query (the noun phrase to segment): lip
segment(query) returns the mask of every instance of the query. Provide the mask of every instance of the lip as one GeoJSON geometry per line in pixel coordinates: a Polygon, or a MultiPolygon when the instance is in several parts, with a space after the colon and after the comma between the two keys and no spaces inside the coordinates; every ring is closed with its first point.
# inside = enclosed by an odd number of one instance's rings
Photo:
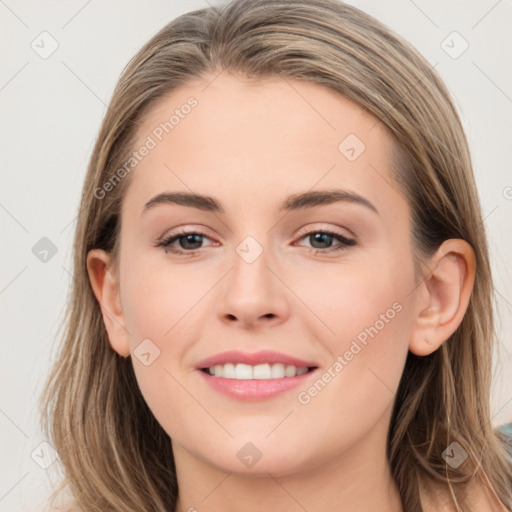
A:
{"type": "Polygon", "coordinates": [[[223,394],[239,400],[251,401],[271,398],[279,394],[305,384],[305,383],[312,375],[316,375],[318,368],[301,375],[293,377],[286,377],[278,379],[251,379],[243,380],[231,379],[220,377],[214,377],[199,369],[198,372],[209,386],[214,390],[223,394]]]}
{"type": "MultiPolygon", "coordinates": [[[[210,357],[203,360],[196,365],[197,370],[208,368],[212,366],[230,363],[236,364],[240,363],[247,364],[252,366],[267,363],[271,364],[278,363],[286,365],[292,365],[296,367],[318,367],[317,363],[300,359],[286,354],[270,350],[266,350],[252,353],[244,352],[237,350],[231,350],[210,357]]],[[[275,379],[276,381],[281,379],[275,379]]]]}
{"type": "Polygon", "coordinates": [[[251,353],[244,352],[237,350],[231,350],[206,358],[197,364],[196,369],[205,381],[213,390],[240,400],[258,400],[270,398],[304,384],[318,369],[317,363],[300,359],[283,353],[267,350],[251,353]],[[267,363],[271,364],[278,363],[285,365],[292,365],[298,368],[304,367],[315,368],[304,374],[293,377],[285,377],[278,379],[231,379],[209,375],[203,370],[212,366],[226,364],[226,363],[255,365],[267,363]]]}

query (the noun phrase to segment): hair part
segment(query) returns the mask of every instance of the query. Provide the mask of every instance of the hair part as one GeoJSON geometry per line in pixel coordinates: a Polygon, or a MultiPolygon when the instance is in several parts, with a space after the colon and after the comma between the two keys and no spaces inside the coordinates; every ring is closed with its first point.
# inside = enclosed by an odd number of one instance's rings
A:
{"type": "Polygon", "coordinates": [[[318,84],[345,96],[377,118],[393,139],[397,186],[410,203],[415,260],[426,261],[446,238],[466,239],[475,252],[477,270],[469,307],[458,329],[435,353],[422,358],[409,353],[398,389],[387,440],[388,458],[405,510],[421,510],[420,489],[447,491],[458,510],[468,506],[465,496],[469,482],[476,476],[482,477],[501,501],[508,504],[512,490],[512,467],[501,437],[492,428],[489,402],[494,338],[492,293],[493,287],[486,236],[467,143],[459,118],[448,91],[431,65],[408,43],[377,20],[358,9],[334,0],[241,0],[184,14],[163,27],[129,62],[117,84],[91,156],[83,189],[73,249],[73,281],[63,323],[64,336],[62,348],[42,396],[43,428],[58,451],[66,475],[63,484],[69,486],[83,511],[174,511],[178,492],[171,440],[153,416],[139,391],[130,358],[124,359],[111,349],[99,306],[89,282],[86,261],[88,251],[98,247],[118,256],[122,201],[131,180],[130,174],[100,200],[94,194],[127,160],[145,116],[167,93],[225,71],[256,81],[279,77],[318,84]],[[454,469],[446,465],[440,454],[455,440],[469,453],[467,462],[454,469]]]}

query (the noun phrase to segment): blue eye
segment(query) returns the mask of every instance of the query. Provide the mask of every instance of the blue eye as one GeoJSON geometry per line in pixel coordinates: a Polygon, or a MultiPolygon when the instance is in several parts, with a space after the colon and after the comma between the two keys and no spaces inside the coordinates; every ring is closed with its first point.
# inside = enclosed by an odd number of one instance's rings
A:
{"type": "Polygon", "coordinates": [[[308,232],[301,237],[301,240],[308,237],[312,247],[310,252],[321,253],[335,252],[336,251],[345,250],[350,246],[356,245],[356,241],[352,239],[349,239],[338,233],[323,230],[319,231],[312,231],[308,232]],[[339,240],[339,245],[332,247],[333,240],[339,240]]]}
{"type": "MultiPolygon", "coordinates": [[[[202,248],[203,238],[211,240],[205,233],[194,231],[184,231],[159,240],[156,245],[163,248],[167,254],[167,252],[179,255],[188,256],[194,255],[202,248]],[[176,242],[178,242],[179,247],[176,247],[176,242]]],[[[308,238],[312,246],[310,252],[319,253],[327,253],[345,250],[350,246],[356,245],[356,240],[349,239],[338,233],[322,230],[317,230],[304,233],[299,240],[308,238]],[[336,239],[339,243],[333,247],[332,244],[336,239]]]]}
{"type": "Polygon", "coordinates": [[[201,232],[192,231],[188,232],[181,232],[170,236],[161,240],[157,243],[157,247],[163,247],[166,252],[170,252],[181,255],[194,255],[201,246],[202,241],[200,237],[204,237],[208,238],[206,234],[201,232]],[[173,244],[179,240],[179,244],[183,250],[172,246],[173,244]]]}

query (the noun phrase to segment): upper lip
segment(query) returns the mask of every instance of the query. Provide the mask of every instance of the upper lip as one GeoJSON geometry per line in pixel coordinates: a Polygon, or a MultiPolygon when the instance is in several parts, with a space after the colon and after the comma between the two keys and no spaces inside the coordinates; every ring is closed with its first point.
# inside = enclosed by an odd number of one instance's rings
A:
{"type": "Polygon", "coordinates": [[[207,358],[201,361],[197,364],[196,369],[202,369],[211,367],[217,365],[222,365],[228,363],[236,364],[241,363],[254,366],[255,365],[267,363],[271,364],[278,363],[285,365],[291,365],[298,368],[303,367],[317,367],[316,363],[310,361],[306,361],[286,354],[268,350],[261,351],[252,353],[244,352],[237,350],[230,350],[207,358]]]}

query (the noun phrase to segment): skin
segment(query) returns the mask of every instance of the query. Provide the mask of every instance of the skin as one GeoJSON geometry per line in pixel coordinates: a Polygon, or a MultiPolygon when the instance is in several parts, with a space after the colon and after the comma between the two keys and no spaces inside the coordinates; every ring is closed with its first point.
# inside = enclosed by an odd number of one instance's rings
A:
{"type": "MultiPolygon", "coordinates": [[[[386,459],[385,446],[393,402],[408,351],[424,356],[434,351],[456,330],[466,310],[474,281],[475,261],[472,249],[464,240],[446,240],[427,264],[423,276],[415,275],[412,247],[410,206],[393,181],[390,158],[393,141],[380,123],[350,100],[315,84],[275,79],[254,83],[226,72],[174,91],[155,106],[143,119],[136,147],[173,111],[194,95],[199,104],[135,168],[122,206],[121,239],[118,267],[101,249],[88,253],[89,277],[102,311],[112,349],[127,358],[148,337],[161,353],[148,367],[132,356],[138,384],[154,415],[172,439],[179,485],[178,511],[249,511],[401,511],[400,499],[386,459]],[[300,404],[296,394],[313,383],[266,400],[245,402],[212,391],[193,367],[204,358],[233,348],[250,352],[271,349],[316,362],[322,374],[365,328],[371,326],[396,302],[402,309],[308,404],[300,404]],[[378,214],[357,203],[341,202],[282,213],[278,206],[292,194],[340,188],[362,195],[376,207],[378,214]],[[176,204],[158,205],[142,214],[145,203],[163,191],[193,192],[216,198],[225,212],[214,213],[176,204]],[[207,233],[194,256],[178,256],[156,246],[157,238],[174,234],[181,228],[207,233]],[[329,230],[357,242],[336,252],[306,235],[329,230]],[[356,134],[367,149],[351,162],[337,148],[348,134],[356,134]],[[249,234],[261,245],[263,253],[249,265],[235,250],[249,234]],[[242,464],[236,453],[249,441],[263,454],[251,469],[242,464]]],[[[177,240],[172,247],[190,252],[177,240]]],[[[341,244],[333,237],[331,247],[341,244]]]]}

